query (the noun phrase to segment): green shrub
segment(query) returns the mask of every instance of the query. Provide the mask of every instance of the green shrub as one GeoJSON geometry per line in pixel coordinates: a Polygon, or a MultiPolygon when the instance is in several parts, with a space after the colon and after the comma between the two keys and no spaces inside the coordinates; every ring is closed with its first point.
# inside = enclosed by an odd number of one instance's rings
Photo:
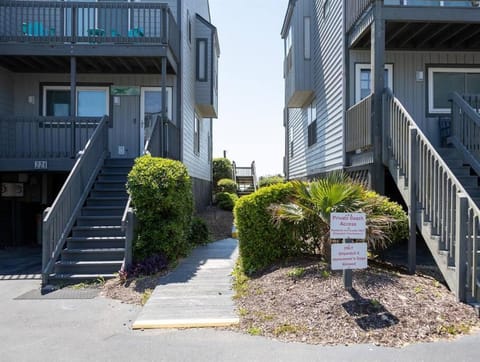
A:
{"type": "Polygon", "coordinates": [[[216,200],[217,204],[221,209],[229,211],[232,211],[238,199],[237,195],[233,193],[223,192],[219,192],[221,193],[216,194],[216,200]]]}
{"type": "Polygon", "coordinates": [[[285,182],[284,177],[280,175],[275,175],[271,176],[261,176],[259,180],[259,186],[260,188],[273,185],[276,184],[285,182]]]}
{"type": "Polygon", "coordinates": [[[400,204],[390,200],[386,197],[369,190],[365,192],[364,196],[365,200],[368,204],[373,205],[373,210],[374,214],[390,216],[397,221],[387,226],[386,235],[390,242],[391,243],[396,243],[408,239],[409,235],[408,215],[400,204]]]}
{"type": "Polygon", "coordinates": [[[277,227],[273,225],[271,212],[268,208],[273,204],[286,203],[292,194],[293,190],[291,183],[284,183],[262,188],[252,194],[242,197],[238,200],[234,209],[235,221],[238,232],[239,244],[242,266],[247,274],[258,271],[267,267],[277,260],[291,256],[298,255],[300,251],[300,247],[293,237],[290,224],[285,223],[277,227]]]}
{"type": "Polygon", "coordinates": [[[191,229],[189,239],[190,243],[194,245],[204,244],[209,242],[210,235],[207,224],[202,218],[194,216],[192,219],[191,229]]]}
{"type": "Polygon", "coordinates": [[[222,179],[231,179],[232,177],[232,164],[230,160],[226,158],[214,158],[212,162],[213,172],[213,179],[214,185],[217,185],[218,181],[222,179]]]}
{"type": "Polygon", "coordinates": [[[188,240],[190,234],[193,209],[192,183],[186,168],[181,162],[167,159],[157,158],[146,155],[136,159],[134,166],[128,176],[127,188],[132,200],[138,220],[136,241],[135,239],[133,246],[134,259],[140,260],[157,253],[163,253],[171,262],[181,256],[186,255],[190,247],[188,240]]]}
{"type": "Polygon", "coordinates": [[[237,192],[237,186],[235,182],[231,179],[220,179],[217,183],[217,191],[220,192],[225,192],[229,193],[234,194],[237,192]]]}

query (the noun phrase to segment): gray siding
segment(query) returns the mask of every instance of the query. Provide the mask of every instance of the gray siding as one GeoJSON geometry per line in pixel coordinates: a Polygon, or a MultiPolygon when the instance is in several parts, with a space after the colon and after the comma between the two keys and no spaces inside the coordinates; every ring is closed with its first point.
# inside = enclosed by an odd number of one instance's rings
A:
{"type": "MultiPolygon", "coordinates": [[[[427,66],[435,65],[444,66],[448,65],[469,67],[473,66],[480,67],[480,52],[415,52],[387,51],[385,61],[387,63],[393,64],[393,91],[423,131],[430,139],[434,145],[438,145],[439,141],[438,116],[431,117],[427,115],[428,106],[427,99],[428,77],[427,70],[427,66]],[[416,71],[424,71],[424,81],[416,81],[416,71]]],[[[351,51],[350,68],[350,72],[353,80],[355,77],[355,63],[370,63],[370,51],[351,51]]],[[[355,84],[352,80],[349,92],[349,104],[353,104],[355,84]]]]}
{"type": "Polygon", "coordinates": [[[295,179],[305,177],[307,173],[307,164],[306,166],[307,157],[306,153],[307,147],[307,123],[305,111],[300,108],[290,108],[288,111],[288,125],[289,123],[288,136],[289,141],[288,148],[288,175],[289,179],[295,179]]]}
{"type": "Polygon", "coordinates": [[[0,67],[0,115],[13,115],[13,77],[12,73],[0,67]]]}
{"type": "Polygon", "coordinates": [[[314,85],[317,107],[317,143],[309,148],[307,154],[307,175],[313,175],[341,168],[343,164],[343,111],[344,107],[343,98],[343,26],[342,1],[330,2],[330,8],[324,17],[323,1],[317,0],[314,2],[315,20],[314,25],[316,29],[313,35],[313,43],[319,45],[314,47],[313,57],[314,67],[314,85]]]}
{"type": "Polygon", "coordinates": [[[315,17],[313,14],[312,1],[301,0],[296,2],[294,13],[291,20],[292,41],[291,68],[289,68],[286,58],[284,64],[285,81],[286,87],[285,92],[286,104],[292,103],[295,107],[304,105],[304,101],[309,101],[306,98],[310,97],[313,87],[312,68],[313,48],[312,39],[312,35],[310,45],[311,55],[310,59],[305,59],[304,48],[304,17],[309,15],[311,23],[311,35],[315,32],[315,17]]]}
{"type": "MultiPolygon", "coordinates": [[[[206,50],[207,59],[206,60],[206,80],[202,81],[196,80],[196,85],[195,89],[196,97],[197,111],[205,117],[216,117],[218,106],[218,99],[216,82],[218,66],[218,57],[215,30],[214,28],[197,17],[195,20],[196,36],[195,45],[197,45],[197,40],[205,40],[207,45],[206,50]]],[[[196,59],[196,68],[200,59],[196,59]]]]}
{"type": "Polygon", "coordinates": [[[182,106],[183,136],[183,162],[189,170],[189,174],[193,177],[204,180],[211,180],[211,167],[209,145],[209,138],[212,120],[207,118],[201,120],[200,135],[200,151],[198,154],[194,152],[194,131],[195,109],[196,57],[195,40],[197,36],[197,30],[195,26],[195,14],[198,14],[210,22],[209,6],[207,0],[186,0],[182,2],[182,16],[181,23],[182,31],[181,35],[182,53],[182,68],[181,72],[182,86],[182,98],[181,102],[182,106]],[[187,12],[192,23],[192,42],[190,43],[188,39],[188,21],[187,12]]]}

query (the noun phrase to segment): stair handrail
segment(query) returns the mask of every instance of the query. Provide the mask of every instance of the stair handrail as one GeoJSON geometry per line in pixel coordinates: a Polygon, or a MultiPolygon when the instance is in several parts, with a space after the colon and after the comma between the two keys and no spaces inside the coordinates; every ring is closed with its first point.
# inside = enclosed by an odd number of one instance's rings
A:
{"type": "Polygon", "coordinates": [[[83,151],[79,152],[79,156],[51,207],[47,208],[44,212],[42,223],[42,281],[44,284],[48,282],[49,275],[53,271],[55,263],[59,256],[65,244],[67,238],[99,172],[103,164],[108,152],[108,128],[109,120],[108,116],[103,116],[91,137],[87,142],[83,151]]]}
{"type": "Polygon", "coordinates": [[[445,250],[448,254],[448,261],[455,266],[455,277],[447,275],[447,271],[441,270],[448,285],[456,294],[459,300],[466,301],[478,298],[478,277],[477,273],[478,261],[477,251],[480,245],[478,233],[480,229],[480,210],[452,171],[397,98],[388,88],[384,94],[384,100],[387,112],[386,125],[384,132],[384,142],[387,142],[386,148],[408,183],[409,195],[405,198],[407,202],[413,203],[421,208],[425,219],[431,222],[432,228],[432,234],[440,234],[439,243],[437,250],[445,250]]]}
{"type": "Polygon", "coordinates": [[[162,122],[161,120],[161,116],[157,116],[154,121],[151,133],[150,134],[146,140],[144,145],[143,154],[149,154],[155,156],[160,156],[161,152],[160,148],[160,144],[158,145],[158,149],[154,151],[152,148],[155,144],[153,143],[156,141],[160,142],[160,138],[158,134],[160,129],[159,124],[163,123],[162,122]],[[151,141],[154,140],[153,142],[151,141]]]}
{"type": "Polygon", "coordinates": [[[480,114],[476,112],[474,108],[458,93],[456,92],[450,94],[452,122],[451,123],[451,134],[450,141],[462,154],[478,175],[480,175],[480,114]]]}
{"type": "MultiPolygon", "coordinates": [[[[136,222],[135,214],[133,209],[131,196],[129,195],[125,208],[122,215],[121,224],[122,230],[125,234],[125,256],[122,264],[121,271],[124,271],[128,269],[132,263],[133,258],[132,249],[134,234],[134,230],[136,222]]],[[[162,124],[161,116],[158,116],[154,121],[151,133],[146,140],[144,145],[143,154],[149,154],[153,156],[159,156],[161,152],[159,144],[156,150],[153,150],[154,144],[151,140],[159,140],[160,124],[162,124]]]]}

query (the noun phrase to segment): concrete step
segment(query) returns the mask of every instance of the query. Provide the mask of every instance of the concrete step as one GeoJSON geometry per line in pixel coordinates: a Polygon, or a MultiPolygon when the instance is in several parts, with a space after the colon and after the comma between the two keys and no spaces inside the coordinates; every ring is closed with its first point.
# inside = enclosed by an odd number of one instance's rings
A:
{"type": "Polygon", "coordinates": [[[124,211],[124,207],[120,206],[86,206],[82,208],[81,212],[82,216],[122,216],[124,211]]]}
{"type": "Polygon", "coordinates": [[[54,274],[95,274],[99,275],[106,274],[111,274],[115,273],[119,271],[122,265],[123,261],[64,261],[62,260],[55,263],[54,274]]]}
{"type": "Polygon", "coordinates": [[[104,215],[100,216],[79,216],[77,219],[77,226],[120,226],[121,224],[121,216],[117,215],[118,216],[112,215],[104,215]]]}
{"type": "Polygon", "coordinates": [[[79,274],[57,273],[53,273],[49,275],[49,281],[58,282],[69,284],[75,284],[79,283],[83,281],[101,281],[115,278],[119,274],[115,273],[91,274],[79,274]]]}
{"type": "Polygon", "coordinates": [[[66,242],[67,249],[99,249],[108,248],[113,249],[124,248],[125,244],[125,236],[105,237],[101,237],[97,236],[93,237],[72,237],[67,238],[67,244],[66,242]]]}
{"type": "Polygon", "coordinates": [[[124,236],[124,232],[121,226],[76,226],[72,228],[72,237],[119,237],[124,236]]]}
{"type": "Polygon", "coordinates": [[[64,249],[62,252],[62,261],[123,261],[125,254],[125,248],[116,248],[88,249],[64,249]]]}
{"type": "Polygon", "coordinates": [[[96,196],[98,197],[89,197],[86,202],[86,206],[125,206],[128,200],[128,196],[122,197],[100,197],[96,196]]]}

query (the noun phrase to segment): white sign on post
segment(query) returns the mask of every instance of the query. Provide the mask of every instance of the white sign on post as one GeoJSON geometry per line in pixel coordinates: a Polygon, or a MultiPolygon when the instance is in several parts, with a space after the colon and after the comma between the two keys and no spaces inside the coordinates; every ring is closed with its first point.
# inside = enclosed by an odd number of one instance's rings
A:
{"type": "Polygon", "coordinates": [[[367,243],[341,243],[336,244],[331,244],[331,269],[334,270],[361,269],[367,268],[367,243]]]}
{"type": "Polygon", "coordinates": [[[364,240],[366,237],[366,217],[365,213],[331,213],[330,224],[330,239],[357,239],[364,240]]]}

